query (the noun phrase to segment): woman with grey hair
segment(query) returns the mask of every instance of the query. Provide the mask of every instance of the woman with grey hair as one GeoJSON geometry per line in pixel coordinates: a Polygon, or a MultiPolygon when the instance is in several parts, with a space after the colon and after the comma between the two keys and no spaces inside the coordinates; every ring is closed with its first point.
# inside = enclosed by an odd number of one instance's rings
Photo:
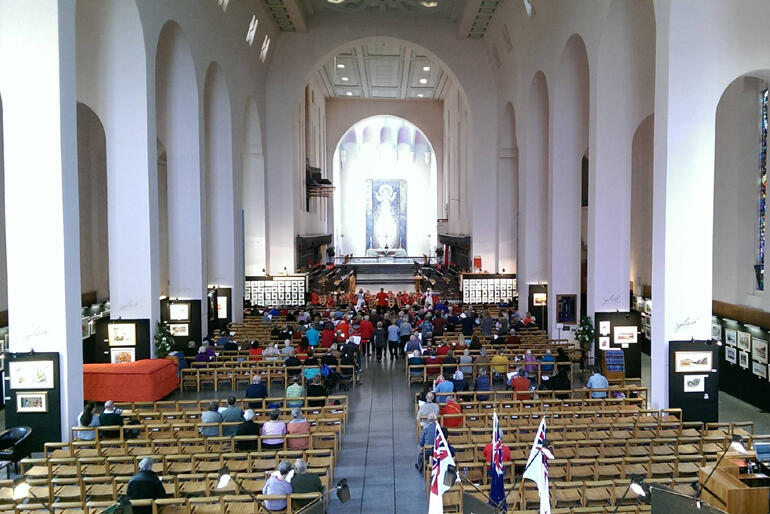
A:
{"type": "MultiPolygon", "coordinates": [[[[310,432],[310,426],[308,421],[303,416],[300,408],[293,408],[291,412],[292,418],[287,425],[287,434],[292,436],[303,435],[309,436],[310,432]]],[[[309,445],[309,437],[287,437],[286,442],[287,448],[296,450],[297,449],[308,449],[309,445]]]]}
{"type": "MultiPolygon", "coordinates": [[[[268,495],[290,495],[293,491],[290,480],[289,474],[292,470],[291,464],[287,461],[281,461],[276,472],[270,476],[263,486],[262,493],[268,495]]],[[[279,511],[284,509],[288,506],[286,499],[276,499],[274,500],[265,500],[264,503],[266,508],[271,511],[279,511]]]]}

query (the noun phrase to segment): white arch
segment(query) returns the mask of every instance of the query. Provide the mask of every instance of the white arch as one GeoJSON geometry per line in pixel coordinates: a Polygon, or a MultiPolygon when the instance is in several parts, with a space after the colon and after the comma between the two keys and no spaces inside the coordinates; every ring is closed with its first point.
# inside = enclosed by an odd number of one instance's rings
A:
{"type": "Polygon", "coordinates": [[[228,88],[221,68],[215,61],[209,65],[205,78],[204,89],[204,125],[205,143],[207,224],[206,237],[208,253],[207,268],[208,284],[235,288],[236,279],[240,283],[240,268],[236,274],[235,225],[234,178],[233,174],[231,108],[228,88]]]}
{"type": "Polygon", "coordinates": [[[159,316],[158,234],[155,222],[157,215],[157,181],[154,125],[151,121],[146,50],[142,24],[135,0],[78,0],[76,8],[77,100],[88,105],[103,123],[106,140],[109,258],[111,314],[114,318],[158,320],[159,316]]]}
{"type": "Polygon", "coordinates": [[[583,39],[576,33],[569,38],[561,56],[560,65],[553,95],[549,176],[549,200],[550,232],[548,319],[550,333],[555,333],[556,316],[557,312],[555,301],[557,294],[580,294],[581,252],[581,206],[582,160],[588,145],[589,121],[589,70],[587,53],[583,39]]]}
{"type": "Polygon", "coordinates": [[[516,273],[517,256],[518,250],[517,241],[519,206],[518,196],[519,188],[519,174],[518,145],[516,137],[516,121],[512,103],[507,103],[501,119],[500,135],[500,148],[498,166],[498,185],[497,189],[498,203],[497,215],[498,235],[498,271],[508,273],[516,273]]]}
{"type": "MultiPolygon", "coordinates": [[[[469,113],[468,141],[469,161],[474,164],[474,188],[469,193],[472,197],[474,218],[469,224],[473,229],[474,252],[482,255],[487,262],[493,262],[495,255],[494,225],[486,221],[496,213],[494,188],[496,168],[495,162],[497,125],[487,121],[496,117],[495,107],[497,94],[483,43],[457,39],[453,23],[438,24],[430,31],[425,31],[424,26],[412,20],[383,20],[374,27],[354,16],[344,18],[320,15],[314,18],[307,33],[282,34],[273,56],[267,85],[266,119],[271,131],[267,134],[267,159],[269,202],[268,217],[280,219],[280,223],[271,223],[270,267],[294,266],[294,237],[296,225],[299,181],[297,172],[288,174],[285,169],[299,169],[297,145],[293,119],[296,113],[281,106],[297,104],[310,73],[314,72],[327,57],[355,41],[377,36],[393,38],[425,49],[427,55],[434,56],[455,79],[467,104],[463,109],[469,113]]],[[[450,197],[457,199],[461,193],[457,190],[450,193],[450,197]]],[[[450,217],[459,219],[458,212],[450,213],[450,217]]]]}
{"type": "Polygon", "coordinates": [[[264,159],[262,148],[262,134],[259,114],[256,102],[253,97],[248,97],[244,114],[244,140],[242,150],[243,176],[242,200],[244,215],[244,270],[246,276],[264,275],[267,267],[266,197],[265,193],[266,187],[264,159]]]}
{"type": "MultiPolygon", "coordinates": [[[[164,25],[159,37],[156,54],[156,95],[157,137],[164,142],[167,158],[168,232],[169,241],[168,250],[169,260],[167,264],[169,280],[168,292],[171,298],[204,299],[206,290],[205,273],[205,198],[203,194],[205,181],[201,166],[201,131],[198,90],[192,52],[179,25],[171,20],[164,25]]],[[[206,333],[206,311],[202,309],[202,332],[206,333]]]]}
{"type": "Polygon", "coordinates": [[[549,126],[549,99],[548,86],[545,74],[539,70],[534,76],[529,89],[526,117],[524,125],[521,163],[523,170],[521,174],[520,209],[522,214],[520,224],[521,261],[518,268],[519,308],[525,312],[528,307],[528,285],[538,283],[547,280],[546,262],[549,246],[548,200],[549,126]]]}

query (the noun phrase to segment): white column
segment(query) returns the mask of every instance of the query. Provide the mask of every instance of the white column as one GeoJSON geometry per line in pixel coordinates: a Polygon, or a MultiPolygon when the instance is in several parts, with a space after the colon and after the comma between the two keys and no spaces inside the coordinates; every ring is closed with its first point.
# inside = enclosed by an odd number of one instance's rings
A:
{"type": "Polygon", "coordinates": [[[656,70],[654,148],[652,278],[653,303],[651,359],[652,409],[665,408],[668,404],[668,341],[710,338],[712,290],[712,259],[715,117],[715,103],[712,92],[690,87],[692,79],[698,73],[697,62],[691,65],[692,41],[681,27],[672,27],[668,16],[670,6],[656,3],[656,70]]]}
{"type": "Polygon", "coordinates": [[[62,437],[65,441],[83,403],[82,356],[80,325],[80,292],[78,186],[76,128],[75,11],[74,0],[39,0],[33,7],[26,2],[2,0],[0,4],[0,90],[3,94],[5,154],[6,219],[10,344],[10,351],[60,352],[61,417],[62,437]]]}

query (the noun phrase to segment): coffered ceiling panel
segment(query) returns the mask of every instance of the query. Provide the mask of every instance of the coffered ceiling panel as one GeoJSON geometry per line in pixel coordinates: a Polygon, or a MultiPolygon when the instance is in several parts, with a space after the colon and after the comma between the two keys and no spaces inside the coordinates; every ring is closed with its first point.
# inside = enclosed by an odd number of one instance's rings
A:
{"type": "Polygon", "coordinates": [[[445,71],[427,56],[420,53],[415,49],[403,43],[390,39],[366,40],[335,55],[320,68],[319,74],[322,81],[326,86],[329,96],[368,98],[409,99],[439,99],[447,78],[445,71]]]}

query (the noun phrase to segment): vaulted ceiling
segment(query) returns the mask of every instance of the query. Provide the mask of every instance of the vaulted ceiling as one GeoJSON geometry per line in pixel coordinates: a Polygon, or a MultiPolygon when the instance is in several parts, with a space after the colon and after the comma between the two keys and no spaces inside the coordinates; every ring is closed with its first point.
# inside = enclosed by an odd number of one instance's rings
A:
{"type": "Polygon", "coordinates": [[[350,14],[383,16],[381,15],[419,17],[427,20],[436,19],[452,20],[458,24],[458,36],[465,38],[482,38],[495,13],[497,7],[504,0],[263,0],[281,31],[307,31],[307,19],[317,14],[336,14],[345,15],[350,14]]]}
{"type": "Polygon", "coordinates": [[[350,47],[336,54],[318,70],[319,78],[326,87],[328,96],[347,97],[371,99],[435,99],[440,98],[447,81],[447,74],[439,65],[426,56],[402,42],[385,38],[376,38],[350,47]]]}

